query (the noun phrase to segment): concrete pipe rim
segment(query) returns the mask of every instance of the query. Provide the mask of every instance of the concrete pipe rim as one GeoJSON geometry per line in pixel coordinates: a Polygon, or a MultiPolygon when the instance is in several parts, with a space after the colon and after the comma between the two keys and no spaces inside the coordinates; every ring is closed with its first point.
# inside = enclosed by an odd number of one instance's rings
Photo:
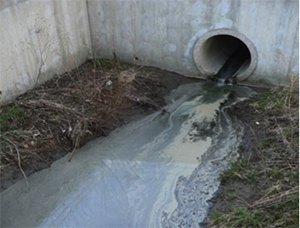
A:
{"type": "MultiPolygon", "coordinates": [[[[246,69],[241,72],[237,75],[237,81],[239,82],[244,81],[249,78],[256,68],[257,64],[258,57],[256,49],[253,43],[244,35],[234,30],[228,29],[215,29],[217,30],[212,30],[206,33],[199,38],[194,47],[193,53],[194,61],[198,69],[202,75],[208,76],[212,76],[217,72],[213,69],[205,65],[205,61],[203,61],[207,53],[204,50],[207,42],[212,40],[219,36],[227,36],[237,40],[237,42],[241,42],[243,44],[248,48],[250,55],[250,62],[246,69]]],[[[220,68],[223,63],[219,66],[220,68]]]]}

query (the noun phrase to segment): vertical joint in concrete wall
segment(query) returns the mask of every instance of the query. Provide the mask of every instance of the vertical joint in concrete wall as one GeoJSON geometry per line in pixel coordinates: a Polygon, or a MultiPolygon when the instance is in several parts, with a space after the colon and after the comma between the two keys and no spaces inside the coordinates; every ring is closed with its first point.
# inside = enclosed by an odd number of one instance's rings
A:
{"type": "Polygon", "coordinates": [[[226,61],[231,54],[241,47],[245,46],[247,48],[244,48],[247,59],[237,72],[237,81],[241,81],[245,80],[252,74],[256,67],[258,58],[256,49],[251,41],[247,37],[240,33],[236,31],[228,29],[217,29],[209,32],[200,37],[195,46],[193,54],[195,63],[201,74],[205,76],[212,76],[216,74],[220,69],[226,61]]]}
{"type": "Polygon", "coordinates": [[[94,50],[94,45],[93,45],[94,43],[92,39],[92,35],[91,32],[92,34],[91,23],[91,15],[89,9],[90,5],[89,7],[89,1],[87,0],[85,0],[86,6],[88,23],[89,37],[91,45],[91,50],[89,50],[89,54],[88,58],[92,59],[95,58],[93,50],[94,50]]]}

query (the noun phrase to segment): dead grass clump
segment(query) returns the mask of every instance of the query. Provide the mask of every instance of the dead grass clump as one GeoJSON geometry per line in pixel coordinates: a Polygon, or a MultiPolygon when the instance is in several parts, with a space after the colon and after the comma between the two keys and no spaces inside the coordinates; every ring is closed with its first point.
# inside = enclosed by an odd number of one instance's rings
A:
{"type": "Polygon", "coordinates": [[[81,146],[88,138],[97,136],[106,135],[104,128],[116,122],[121,121],[118,113],[130,106],[135,105],[146,105],[156,109],[160,107],[159,105],[147,98],[144,92],[148,90],[140,85],[154,84],[152,79],[148,78],[140,68],[124,63],[118,60],[104,60],[94,59],[86,63],[81,67],[65,74],[54,78],[46,83],[6,104],[1,106],[0,141],[0,145],[1,149],[0,154],[1,158],[0,165],[1,170],[8,166],[30,167],[37,162],[48,163],[54,156],[52,152],[61,148],[70,153],[69,161],[72,159],[75,149],[81,146]]]}

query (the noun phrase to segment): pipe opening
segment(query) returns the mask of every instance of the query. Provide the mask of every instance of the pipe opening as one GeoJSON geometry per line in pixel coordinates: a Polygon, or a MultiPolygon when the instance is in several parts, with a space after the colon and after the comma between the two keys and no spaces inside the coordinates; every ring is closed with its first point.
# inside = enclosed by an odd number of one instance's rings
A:
{"type": "Polygon", "coordinates": [[[228,59],[237,52],[246,59],[233,76],[237,76],[237,81],[241,81],[247,79],[252,73],[256,67],[257,61],[257,54],[255,49],[252,43],[243,35],[231,30],[226,30],[218,30],[212,31],[206,34],[199,39],[196,44],[194,50],[194,60],[201,74],[205,76],[211,76],[216,75],[228,59]]]}

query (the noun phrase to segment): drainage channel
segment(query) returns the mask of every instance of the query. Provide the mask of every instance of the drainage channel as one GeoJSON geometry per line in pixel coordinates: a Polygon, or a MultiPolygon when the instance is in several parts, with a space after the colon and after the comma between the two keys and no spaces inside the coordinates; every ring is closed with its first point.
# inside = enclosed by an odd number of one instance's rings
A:
{"type": "Polygon", "coordinates": [[[167,97],[169,104],[163,112],[158,112],[136,122],[114,131],[109,137],[93,141],[77,151],[72,161],[68,163],[66,157],[53,163],[50,169],[33,174],[29,179],[30,187],[29,191],[25,192],[26,187],[24,181],[19,182],[5,191],[1,193],[1,221],[3,227],[165,227],[199,227],[206,216],[210,201],[220,184],[218,178],[221,172],[228,168],[229,164],[238,158],[237,150],[243,134],[244,128],[236,117],[227,115],[226,110],[237,102],[248,97],[254,92],[246,87],[235,86],[206,82],[180,86],[167,97]]]}

